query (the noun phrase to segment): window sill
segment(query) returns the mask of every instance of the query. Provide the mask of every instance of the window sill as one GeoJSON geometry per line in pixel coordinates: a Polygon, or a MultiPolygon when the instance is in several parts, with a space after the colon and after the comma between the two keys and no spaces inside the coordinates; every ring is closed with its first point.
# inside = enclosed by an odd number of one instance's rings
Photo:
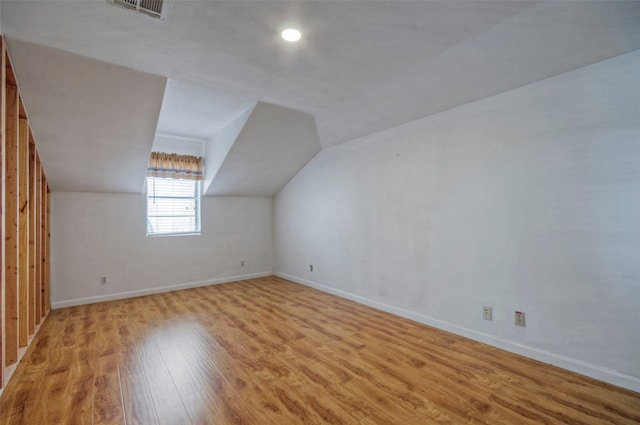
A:
{"type": "Polygon", "coordinates": [[[190,232],[188,233],[168,233],[150,234],[146,234],[146,237],[154,238],[158,237],[162,237],[183,236],[200,236],[202,232],[190,232]]]}

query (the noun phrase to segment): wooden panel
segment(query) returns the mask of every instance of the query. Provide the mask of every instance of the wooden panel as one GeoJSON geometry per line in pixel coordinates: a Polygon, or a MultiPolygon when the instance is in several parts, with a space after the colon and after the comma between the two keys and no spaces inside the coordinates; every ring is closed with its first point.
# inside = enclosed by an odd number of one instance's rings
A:
{"type": "Polygon", "coordinates": [[[44,315],[42,307],[42,287],[43,283],[42,278],[42,257],[43,253],[42,228],[42,171],[41,162],[38,154],[36,152],[36,184],[37,188],[36,193],[36,209],[35,213],[36,217],[36,221],[35,225],[36,233],[35,237],[36,241],[36,260],[35,264],[36,272],[36,315],[38,319],[38,323],[40,323],[44,315]]]}
{"type": "MultiPolygon", "coordinates": [[[[43,180],[44,175],[33,136],[27,118],[27,111],[20,97],[16,78],[12,69],[5,41],[0,37],[1,48],[0,116],[2,124],[0,131],[1,150],[0,173],[2,177],[0,200],[1,217],[0,236],[4,242],[0,247],[2,263],[0,274],[0,389],[7,382],[25,351],[19,349],[29,344],[30,336],[35,334],[37,327],[49,311],[49,264],[48,209],[48,189],[43,180]]],[[[42,388],[35,383],[34,387],[38,392],[42,388]]]]}
{"type": "Polygon", "coordinates": [[[4,260],[5,280],[5,298],[4,302],[5,314],[5,365],[10,365],[16,362],[18,357],[18,246],[18,102],[18,92],[16,87],[12,85],[6,85],[6,95],[5,172],[5,256],[4,260]]]}
{"type": "Polygon", "coordinates": [[[8,86],[17,86],[17,82],[11,64],[10,60],[8,58],[8,53],[6,47],[6,43],[3,38],[3,54],[4,58],[3,62],[6,75],[5,78],[5,84],[8,86]]]}
{"type": "Polygon", "coordinates": [[[44,292],[43,293],[43,311],[46,316],[50,311],[50,193],[46,177],[43,177],[43,189],[44,198],[43,205],[45,226],[44,227],[43,266],[44,270],[43,283],[44,292]]]}
{"type": "MultiPolygon", "coordinates": [[[[29,148],[29,126],[26,119],[20,117],[19,121],[18,144],[18,261],[19,317],[18,323],[19,327],[19,347],[24,347],[28,344],[29,328],[29,279],[28,222],[28,182],[29,158],[28,154],[29,148]]],[[[19,101],[20,106],[23,103],[19,101]]]]}
{"type": "Polygon", "coordinates": [[[42,183],[40,197],[41,195],[41,209],[40,213],[41,217],[40,224],[41,229],[40,234],[40,238],[42,246],[40,260],[39,259],[41,265],[40,270],[41,311],[43,316],[45,316],[47,311],[46,304],[46,271],[45,273],[46,265],[46,198],[47,200],[46,191],[46,187],[47,185],[45,176],[43,172],[41,182],[42,183]]]}
{"type": "Polygon", "coordinates": [[[16,378],[6,389],[0,401],[0,425],[117,424],[249,424],[272,425],[295,424],[508,424],[529,425],[565,423],[591,425],[640,424],[640,394],[625,390],[293,283],[274,277],[268,277],[53,311],[34,339],[34,345],[16,371],[16,378]]]}
{"type": "Polygon", "coordinates": [[[19,106],[19,118],[22,119],[26,120],[27,118],[26,111],[24,107],[24,105],[21,98],[20,97],[19,106]]]}
{"type": "MultiPolygon", "coordinates": [[[[4,207],[3,203],[4,199],[4,155],[6,124],[6,118],[5,114],[6,104],[6,70],[5,61],[7,57],[5,50],[5,45],[4,38],[0,38],[0,175],[2,184],[0,184],[0,221],[0,241],[4,236],[3,224],[5,220],[4,215],[4,207]]],[[[3,244],[0,242],[0,390],[4,385],[4,324],[4,302],[3,300],[5,288],[4,283],[4,259],[3,244]]]]}
{"type": "Polygon", "coordinates": [[[29,321],[28,326],[30,335],[34,335],[36,326],[39,322],[36,308],[38,301],[36,286],[36,244],[37,222],[36,217],[37,195],[36,156],[36,146],[32,135],[30,131],[29,148],[29,188],[28,192],[29,198],[29,209],[28,213],[29,231],[29,240],[28,244],[29,258],[29,321]]]}

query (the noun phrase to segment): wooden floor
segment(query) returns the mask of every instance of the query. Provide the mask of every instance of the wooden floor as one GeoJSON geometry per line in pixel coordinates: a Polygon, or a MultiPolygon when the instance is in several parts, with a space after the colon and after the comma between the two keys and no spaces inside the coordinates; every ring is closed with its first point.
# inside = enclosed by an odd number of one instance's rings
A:
{"type": "Polygon", "coordinates": [[[561,370],[273,277],[52,311],[0,400],[0,425],[126,424],[154,425],[203,424],[469,424],[640,424],[640,395],[561,370]]]}

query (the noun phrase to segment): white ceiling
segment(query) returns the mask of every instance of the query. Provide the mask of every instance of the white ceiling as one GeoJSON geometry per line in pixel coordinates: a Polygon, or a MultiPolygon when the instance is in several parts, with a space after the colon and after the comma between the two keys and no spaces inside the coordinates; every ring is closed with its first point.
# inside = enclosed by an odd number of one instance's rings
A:
{"type": "MultiPolygon", "coordinates": [[[[25,41],[171,79],[184,84],[211,89],[227,101],[219,104],[222,111],[259,100],[314,115],[322,148],[485,97],[640,48],[640,1],[213,1],[168,1],[163,22],[109,4],[106,0],[53,1],[49,0],[1,1],[2,32],[8,36],[11,54],[25,41]],[[303,41],[289,46],[278,37],[282,28],[295,25],[303,31],[303,41]]],[[[36,116],[25,99],[37,139],[53,144],[59,155],[75,155],[63,141],[44,138],[56,119],[42,110],[36,116]]],[[[58,175],[59,170],[49,164],[54,155],[43,155],[44,166],[58,190],[74,188],[72,175],[58,175]]],[[[38,85],[37,96],[53,96],[58,89],[36,80],[23,82],[26,64],[14,57],[20,86],[38,85]]],[[[125,104],[136,112],[140,101],[148,109],[158,96],[156,88],[143,99],[143,93],[128,93],[125,104]]],[[[143,127],[154,125],[157,118],[143,117],[144,107],[139,117],[137,112],[129,119],[144,120],[143,127]]],[[[133,141],[140,150],[149,149],[151,142],[133,141]]],[[[151,84],[152,76],[131,72],[151,84]]],[[[123,102],[107,96],[107,106],[123,102]]],[[[95,103],[91,108],[101,112],[100,102],[95,103]]],[[[287,161],[286,155],[269,160],[287,161]]]]}

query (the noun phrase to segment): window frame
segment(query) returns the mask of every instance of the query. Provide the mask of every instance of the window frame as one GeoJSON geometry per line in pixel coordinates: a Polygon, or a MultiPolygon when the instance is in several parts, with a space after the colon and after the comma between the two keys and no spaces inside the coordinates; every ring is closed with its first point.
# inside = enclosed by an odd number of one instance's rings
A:
{"type": "Polygon", "coordinates": [[[147,176],[145,181],[146,183],[146,203],[145,207],[146,213],[146,237],[180,236],[201,235],[201,208],[202,186],[202,180],[181,179],[168,177],[163,177],[147,176]],[[180,216],[158,215],[151,216],[149,207],[151,199],[175,199],[194,200],[194,229],[186,231],[156,232],[150,232],[151,226],[150,218],[157,217],[188,217],[186,216],[180,216]],[[158,181],[169,180],[183,180],[193,182],[194,186],[194,196],[158,196],[150,194],[150,179],[154,179],[154,189],[158,181]]]}

